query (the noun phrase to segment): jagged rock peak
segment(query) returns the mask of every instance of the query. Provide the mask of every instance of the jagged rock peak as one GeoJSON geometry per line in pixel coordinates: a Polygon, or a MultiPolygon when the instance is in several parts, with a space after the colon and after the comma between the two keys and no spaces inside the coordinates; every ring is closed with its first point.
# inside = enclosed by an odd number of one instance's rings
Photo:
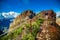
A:
{"type": "Polygon", "coordinates": [[[41,26],[40,25],[40,30],[37,34],[36,38],[38,39],[36,40],[60,40],[59,37],[60,39],[60,34],[59,36],[60,32],[60,29],[58,29],[58,26],[60,28],[58,24],[57,26],[56,22],[56,14],[53,12],[55,11],[49,10],[45,11],[42,11],[41,14],[42,14],[42,18],[44,18],[44,20],[41,26]]]}
{"type": "Polygon", "coordinates": [[[14,27],[18,25],[20,25],[21,22],[27,21],[27,19],[32,19],[35,15],[35,13],[31,10],[25,10],[27,11],[23,11],[20,15],[18,15],[10,26],[10,27],[14,27]]]}
{"type": "Polygon", "coordinates": [[[46,18],[47,15],[48,19],[51,19],[55,21],[56,21],[56,13],[52,10],[45,10],[47,11],[43,11],[40,13],[42,16],[42,18],[46,18]]]}
{"type": "Polygon", "coordinates": [[[17,15],[17,18],[21,16],[21,17],[25,17],[28,16],[29,18],[33,18],[36,14],[31,10],[27,10],[23,11],[18,17],[17,15]]]}
{"type": "Polygon", "coordinates": [[[56,17],[56,13],[52,10],[44,10],[39,13],[44,13],[42,14],[47,13],[50,15],[55,14],[56,17]]]}
{"type": "Polygon", "coordinates": [[[25,14],[29,13],[33,13],[33,11],[31,10],[26,10],[21,13],[27,13],[25,14]]]}

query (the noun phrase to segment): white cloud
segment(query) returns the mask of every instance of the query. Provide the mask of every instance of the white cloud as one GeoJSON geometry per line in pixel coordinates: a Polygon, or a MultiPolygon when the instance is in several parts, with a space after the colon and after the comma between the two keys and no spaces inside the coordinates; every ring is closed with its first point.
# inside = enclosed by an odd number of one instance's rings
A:
{"type": "Polygon", "coordinates": [[[20,13],[9,11],[11,12],[6,12],[8,13],[4,12],[1,14],[6,18],[10,18],[12,17],[16,18],[19,14],[20,13]]]}
{"type": "Polygon", "coordinates": [[[56,13],[58,17],[60,15],[60,11],[59,11],[57,12],[56,13]]]}

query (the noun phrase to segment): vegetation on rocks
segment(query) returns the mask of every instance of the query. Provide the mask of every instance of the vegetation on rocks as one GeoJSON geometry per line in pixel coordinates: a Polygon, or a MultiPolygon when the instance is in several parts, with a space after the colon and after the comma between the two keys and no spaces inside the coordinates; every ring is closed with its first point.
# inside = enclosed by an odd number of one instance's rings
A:
{"type": "Polygon", "coordinates": [[[38,20],[35,21],[37,22],[32,22],[31,25],[29,23],[25,23],[25,24],[21,26],[17,29],[13,31],[12,32],[7,34],[7,35],[0,37],[1,40],[17,40],[17,38],[19,35],[23,35],[23,36],[22,40],[27,40],[25,39],[30,40],[35,40],[35,38],[37,34],[37,33],[39,30],[40,24],[44,21],[42,19],[38,19],[38,20]],[[22,33],[24,27],[26,27],[26,31],[25,31],[27,34],[22,33]],[[32,26],[32,30],[30,31],[31,26],[32,26]]]}

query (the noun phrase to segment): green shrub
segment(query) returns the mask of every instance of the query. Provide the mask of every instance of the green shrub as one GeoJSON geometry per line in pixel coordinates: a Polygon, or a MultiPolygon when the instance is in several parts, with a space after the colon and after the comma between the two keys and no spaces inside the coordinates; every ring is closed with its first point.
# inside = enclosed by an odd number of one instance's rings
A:
{"type": "MultiPolygon", "coordinates": [[[[37,22],[32,22],[31,25],[27,23],[25,25],[27,30],[25,31],[29,34],[24,35],[22,39],[25,40],[35,40],[35,38],[39,29],[40,29],[40,26],[43,21],[42,19],[38,19],[38,20],[35,21],[37,22]],[[32,24],[32,32],[29,31],[31,30],[29,30],[31,26],[32,24]]],[[[8,34],[2,37],[0,37],[1,40],[11,40],[17,38],[15,37],[19,37],[17,36],[21,34],[19,33],[21,33],[23,29],[23,25],[21,26],[19,26],[21,27],[15,30],[11,32],[13,33],[8,33],[8,34]]],[[[23,35],[23,34],[22,33],[22,35],[23,35]]]]}

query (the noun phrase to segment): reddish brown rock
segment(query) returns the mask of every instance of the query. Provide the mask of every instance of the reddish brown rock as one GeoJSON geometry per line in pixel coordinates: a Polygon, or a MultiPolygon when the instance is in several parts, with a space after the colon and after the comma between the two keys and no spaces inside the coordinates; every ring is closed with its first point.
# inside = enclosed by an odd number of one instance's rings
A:
{"type": "Polygon", "coordinates": [[[31,18],[32,19],[35,15],[35,13],[34,12],[30,10],[27,10],[21,13],[21,14],[17,16],[13,22],[13,23],[10,24],[10,26],[9,31],[11,29],[12,31],[13,28],[17,28],[19,26],[21,26],[19,25],[25,22],[28,22],[29,24],[31,18]]]}
{"type": "Polygon", "coordinates": [[[38,40],[60,40],[60,32],[59,27],[56,23],[56,15],[52,10],[48,10],[46,11],[42,11],[41,14],[42,16],[40,17],[44,18],[44,22],[42,24],[40,28],[41,31],[38,32],[36,37],[37,39],[38,40]]]}

